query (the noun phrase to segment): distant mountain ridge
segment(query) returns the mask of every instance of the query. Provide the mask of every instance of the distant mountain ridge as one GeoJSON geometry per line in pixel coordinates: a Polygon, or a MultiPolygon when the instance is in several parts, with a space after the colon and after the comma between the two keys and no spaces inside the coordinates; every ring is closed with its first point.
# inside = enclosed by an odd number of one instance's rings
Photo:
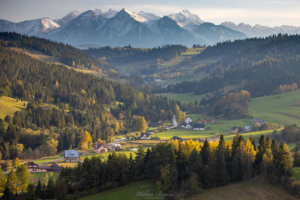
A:
{"type": "Polygon", "coordinates": [[[244,23],[236,24],[232,22],[226,22],[228,21],[221,23],[221,25],[237,31],[241,32],[245,34],[249,37],[266,37],[274,34],[277,35],[278,33],[285,34],[300,34],[300,27],[292,26],[285,25],[272,27],[264,26],[257,24],[253,26],[244,23]]]}
{"type": "Polygon", "coordinates": [[[80,14],[78,11],[73,11],[61,19],[53,20],[46,18],[15,23],[4,20],[0,20],[0,32],[14,32],[41,37],[77,46],[85,46],[85,44],[104,46],[124,46],[129,44],[134,47],[150,47],[159,46],[167,44],[179,44],[189,46],[194,44],[209,45],[228,40],[243,39],[247,37],[245,34],[231,29],[224,26],[216,25],[202,21],[197,15],[193,14],[187,10],[182,10],[181,12],[162,17],[157,16],[153,14],[141,11],[137,14],[124,8],[120,12],[110,9],[106,12],[103,12],[99,9],[89,10],[80,14]]]}

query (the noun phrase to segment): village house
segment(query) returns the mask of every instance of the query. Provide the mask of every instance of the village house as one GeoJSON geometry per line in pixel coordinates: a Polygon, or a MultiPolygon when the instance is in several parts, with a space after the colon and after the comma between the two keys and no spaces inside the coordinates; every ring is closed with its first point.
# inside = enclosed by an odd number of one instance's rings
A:
{"type": "Polygon", "coordinates": [[[36,171],[41,170],[39,171],[55,172],[60,171],[60,166],[55,162],[52,163],[51,166],[38,166],[40,165],[33,163],[35,162],[28,162],[27,164],[27,168],[30,169],[32,169],[32,171],[36,171]]]}
{"type": "Polygon", "coordinates": [[[192,129],[193,127],[193,122],[188,123],[184,122],[183,121],[182,126],[183,128],[188,129],[192,129]]]}
{"type": "Polygon", "coordinates": [[[140,139],[144,140],[149,139],[151,138],[151,134],[147,133],[141,133],[141,135],[140,139]]]}
{"type": "Polygon", "coordinates": [[[199,119],[197,119],[197,123],[200,124],[202,123],[202,121],[199,117],[199,119]]]}
{"type": "Polygon", "coordinates": [[[250,132],[251,130],[251,126],[246,126],[244,127],[245,131],[246,132],[250,132]]]}
{"type": "Polygon", "coordinates": [[[185,123],[192,123],[193,122],[192,118],[188,116],[187,118],[186,116],[185,123]]]}
{"type": "Polygon", "coordinates": [[[210,123],[214,123],[214,119],[212,118],[210,118],[209,121],[210,123]]]}
{"type": "Polygon", "coordinates": [[[64,159],[65,157],[65,162],[77,162],[79,158],[79,155],[78,150],[65,150],[64,159]]]}
{"type": "Polygon", "coordinates": [[[94,144],[94,151],[97,153],[106,153],[108,151],[108,147],[106,143],[98,143],[94,144]]]}
{"type": "Polygon", "coordinates": [[[200,124],[196,123],[197,124],[193,124],[193,130],[205,130],[205,125],[204,124],[200,124]]]}
{"type": "Polygon", "coordinates": [[[159,126],[163,126],[164,128],[165,124],[162,120],[161,122],[148,122],[148,127],[154,127],[158,128],[159,126]]]}
{"type": "Polygon", "coordinates": [[[155,82],[161,82],[161,79],[156,79],[155,82]]]}
{"type": "Polygon", "coordinates": [[[28,162],[27,164],[27,168],[30,169],[32,169],[32,171],[37,171],[38,167],[38,164],[37,164],[33,162],[28,162]]]}
{"type": "Polygon", "coordinates": [[[177,136],[173,136],[171,139],[171,140],[175,140],[182,141],[182,138],[181,138],[177,136]]]}
{"type": "Polygon", "coordinates": [[[242,127],[233,127],[231,130],[232,133],[242,133],[243,131],[242,127]]]}
{"type": "Polygon", "coordinates": [[[38,169],[42,170],[46,170],[48,172],[55,172],[60,171],[60,166],[55,162],[54,162],[50,165],[52,166],[39,166],[38,169]]]}
{"type": "Polygon", "coordinates": [[[203,120],[204,125],[205,124],[209,123],[208,122],[206,118],[203,120]]]}
{"type": "Polygon", "coordinates": [[[167,89],[168,87],[168,85],[162,84],[161,83],[161,88],[167,89]]]}
{"type": "Polygon", "coordinates": [[[116,151],[121,151],[122,150],[120,146],[115,146],[111,148],[113,149],[111,150],[116,151]]]}

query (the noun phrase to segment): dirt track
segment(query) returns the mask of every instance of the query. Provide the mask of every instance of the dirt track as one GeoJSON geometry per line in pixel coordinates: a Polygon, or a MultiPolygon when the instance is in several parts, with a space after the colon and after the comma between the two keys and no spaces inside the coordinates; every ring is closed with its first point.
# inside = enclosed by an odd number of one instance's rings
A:
{"type": "Polygon", "coordinates": [[[275,113],[283,115],[294,118],[300,120],[300,117],[292,114],[281,112],[275,112],[275,113]]]}

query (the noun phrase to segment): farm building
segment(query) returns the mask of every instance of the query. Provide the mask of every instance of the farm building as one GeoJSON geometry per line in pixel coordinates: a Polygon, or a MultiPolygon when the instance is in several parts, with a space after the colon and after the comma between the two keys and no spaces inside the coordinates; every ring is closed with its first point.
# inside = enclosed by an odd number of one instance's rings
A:
{"type": "Polygon", "coordinates": [[[151,138],[151,134],[145,133],[141,133],[141,139],[145,139],[143,140],[147,139],[150,139],[151,138]]]}
{"type": "Polygon", "coordinates": [[[115,146],[111,149],[114,151],[121,151],[122,150],[120,146],[115,146]]]}
{"type": "Polygon", "coordinates": [[[214,119],[212,118],[210,118],[209,121],[210,123],[214,123],[214,119]]]}
{"type": "Polygon", "coordinates": [[[106,153],[108,149],[108,147],[106,143],[98,143],[94,144],[94,151],[97,153],[106,153]]]}
{"type": "Polygon", "coordinates": [[[37,164],[33,162],[28,162],[27,164],[27,168],[30,169],[34,170],[32,171],[37,171],[38,167],[38,164],[37,164]]]}
{"type": "Polygon", "coordinates": [[[78,150],[65,150],[64,159],[65,157],[65,162],[77,162],[79,158],[79,155],[78,150]]]}
{"type": "Polygon", "coordinates": [[[173,136],[171,139],[171,140],[175,140],[182,141],[182,138],[181,138],[177,136],[173,136]]]}
{"type": "Polygon", "coordinates": [[[250,132],[251,130],[251,126],[246,126],[244,127],[245,131],[246,132],[250,132]]]}
{"type": "Polygon", "coordinates": [[[242,133],[243,131],[242,127],[233,127],[231,130],[232,133],[242,133]]]}
{"type": "Polygon", "coordinates": [[[197,124],[193,124],[193,130],[205,130],[205,124],[201,124],[195,123],[197,124]]]}
{"type": "Polygon", "coordinates": [[[188,123],[184,122],[183,121],[182,126],[183,128],[188,129],[192,129],[193,127],[193,122],[188,123]]]}
{"type": "Polygon", "coordinates": [[[192,118],[188,116],[187,118],[186,116],[185,122],[188,123],[192,123],[193,122],[192,118]]]}
{"type": "Polygon", "coordinates": [[[60,166],[55,162],[54,162],[50,165],[52,166],[39,166],[38,169],[42,170],[46,170],[48,172],[56,172],[60,170],[60,166]]]}
{"type": "Polygon", "coordinates": [[[197,120],[198,125],[199,124],[203,123],[202,122],[202,121],[199,117],[197,120]]]}
{"type": "Polygon", "coordinates": [[[205,124],[209,123],[208,122],[206,118],[203,120],[204,125],[205,124]]]}
{"type": "Polygon", "coordinates": [[[164,126],[164,122],[149,122],[148,125],[148,127],[157,127],[158,128],[160,126],[164,126]]]}

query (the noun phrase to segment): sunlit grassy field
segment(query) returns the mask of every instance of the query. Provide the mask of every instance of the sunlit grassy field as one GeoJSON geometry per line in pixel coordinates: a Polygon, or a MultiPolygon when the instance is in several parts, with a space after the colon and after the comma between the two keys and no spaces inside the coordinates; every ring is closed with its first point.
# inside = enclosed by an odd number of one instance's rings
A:
{"type": "MultiPolygon", "coordinates": [[[[147,199],[143,196],[139,196],[137,192],[146,192],[149,194],[154,194],[158,193],[155,183],[153,183],[149,181],[139,181],[141,182],[137,182],[121,187],[110,190],[96,194],[80,198],[79,200],[99,200],[97,199],[106,200],[144,200],[147,199]]],[[[165,198],[160,198],[158,199],[162,200],[165,198]]]]}
{"type": "MultiPolygon", "coordinates": [[[[46,173],[48,172],[33,172],[35,173],[30,173],[30,177],[33,178],[40,178],[42,183],[47,183],[48,180],[46,178],[46,173]]],[[[57,172],[53,172],[53,180],[56,181],[59,176],[59,173],[57,172]]],[[[49,173],[48,174],[48,178],[50,178],[49,173]]]]}
{"type": "Polygon", "coordinates": [[[250,114],[254,117],[258,117],[265,120],[281,125],[292,124],[296,123],[296,124],[300,125],[300,106],[295,105],[300,99],[300,94],[299,90],[292,92],[277,95],[265,96],[266,97],[253,98],[250,103],[249,110],[250,114]]]}
{"type": "Polygon", "coordinates": [[[300,181],[300,167],[294,167],[292,171],[293,173],[293,177],[296,179],[294,180],[300,181]]]}
{"type": "Polygon", "coordinates": [[[201,53],[205,48],[188,48],[188,50],[180,55],[187,56],[191,56],[196,55],[201,53]]]}
{"type": "Polygon", "coordinates": [[[58,156],[57,156],[49,158],[35,160],[32,162],[36,162],[34,163],[38,164],[51,161],[59,158],[64,158],[62,157],[64,156],[60,155],[58,156]]]}
{"type": "Polygon", "coordinates": [[[160,96],[164,97],[165,96],[169,99],[177,101],[180,101],[182,103],[186,102],[188,104],[191,100],[194,104],[195,100],[197,100],[198,104],[201,100],[205,95],[198,95],[200,96],[194,95],[194,93],[193,92],[181,94],[177,93],[173,93],[170,92],[166,93],[158,93],[154,95],[156,96],[160,96]]]}
{"type": "Polygon", "coordinates": [[[29,102],[25,101],[21,102],[20,99],[17,103],[17,100],[9,97],[3,96],[1,97],[0,98],[0,118],[3,119],[8,115],[13,117],[15,112],[17,111],[21,111],[25,113],[27,112],[26,109],[27,103],[29,102]],[[25,102],[25,107],[24,105],[25,102]]]}

